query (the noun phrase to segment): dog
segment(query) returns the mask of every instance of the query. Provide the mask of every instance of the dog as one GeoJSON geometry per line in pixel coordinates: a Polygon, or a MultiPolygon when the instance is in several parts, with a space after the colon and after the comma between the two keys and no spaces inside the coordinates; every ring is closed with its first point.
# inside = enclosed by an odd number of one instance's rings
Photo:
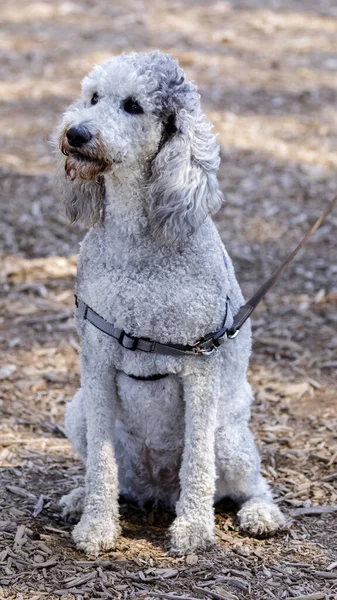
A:
{"type": "Polygon", "coordinates": [[[198,90],[171,56],[158,51],[124,54],[95,67],[83,81],[81,98],[65,111],[57,134],[59,139],[57,186],[71,222],[84,221],[90,228],[80,247],[76,296],[106,323],[127,333],[127,344],[115,339],[83,318],[83,311],[77,310],[77,324],[81,342],[81,387],[66,408],[65,431],[75,451],[79,453],[86,467],[85,484],[60,499],[64,516],[81,516],[72,533],[77,547],[92,556],[114,548],[120,530],[118,501],[119,493],[142,506],[149,501],[175,507],[176,517],[170,529],[170,550],[179,556],[205,549],[214,542],[214,503],[227,496],[239,504],[239,527],[253,535],[271,534],[284,524],[283,515],[273,502],[270,488],[260,473],[260,458],[248,425],[252,392],[246,376],[251,347],[250,323],[244,325],[239,336],[221,345],[215,352],[170,354],[142,351],[130,346],[136,338],[195,349],[196,341],[225,325],[229,327],[244,301],[232,265],[211,217],[220,207],[223,199],[218,185],[219,147],[211,126],[201,108],[198,90]]]}

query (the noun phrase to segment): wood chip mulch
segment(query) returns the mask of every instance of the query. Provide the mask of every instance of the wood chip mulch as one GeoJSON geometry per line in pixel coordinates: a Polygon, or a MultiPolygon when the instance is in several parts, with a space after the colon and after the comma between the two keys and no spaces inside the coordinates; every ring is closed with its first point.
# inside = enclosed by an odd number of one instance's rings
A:
{"type": "Polygon", "coordinates": [[[337,599],[337,222],[334,211],[253,317],[254,348],[248,377],[256,393],[251,422],[262,456],[262,470],[275,490],[276,500],[288,518],[287,527],[272,539],[253,539],[239,533],[234,506],[224,502],[216,507],[217,546],[208,552],[179,559],[169,556],[166,535],[174,514],[159,509],[143,511],[121,500],[122,534],[115,550],[93,561],[75,549],[71,536],[72,525],[61,520],[57,499],[83,481],[83,468],[63,434],[64,407],[79,385],[78,340],[73,321],[73,294],[78,243],[85,232],[79,227],[69,227],[53,191],[53,158],[47,140],[62,109],[77,96],[80,80],[92,64],[122,50],[159,48],[176,54],[189,76],[198,82],[205,107],[220,137],[222,164],[219,178],[227,201],[215,221],[231,255],[246,298],[250,296],[297,243],[336,192],[337,86],[337,17],[335,0],[265,0],[207,2],[191,0],[149,0],[146,6],[138,0],[54,2],[21,0],[20,6],[6,0],[1,8],[4,25],[0,48],[3,80],[0,84],[1,149],[0,292],[0,599],[14,600],[77,600],[166,598],[170,600],[291,600],[337,599]]]}

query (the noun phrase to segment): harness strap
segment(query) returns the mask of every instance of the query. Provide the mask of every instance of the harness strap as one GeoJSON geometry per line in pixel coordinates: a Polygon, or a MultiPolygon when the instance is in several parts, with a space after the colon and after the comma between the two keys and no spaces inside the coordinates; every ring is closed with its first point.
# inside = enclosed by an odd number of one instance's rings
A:
{"type": "Polygon", "coordinates": [[[194,355],[202,355],[207,356],[211,354],[228,339],[234,339],[257,306],[277,281],[288,265],[292,262],[299,251],[318,228],[331,211],[337,200],[337,195],[329,204],[300,243],[289,256],[272,275],[258,290],[247,303],[240,308],[229,329],[226,324],[228,312],[229,297],[226,301],[226,310],[222,327],[217,331],[203,337],[192,345],[172,344],[165,344],[148,339],[133,336],[121,329],[115,327],[99,315],[75,295],[75,301],[80,315],[83,319],[88,321],[98,329],[117,340],[122,347],[132,351],[139,350],[145,352],[175,356],[194,355]]]}
{"type": "Polygon", "coordinates": [[[121,329],[115,327],[98,314],[80,299],[75,294],[75,303],[78,310],[78,314],[83,320],[87,320],[98,329],[104,333],[117,340],[120,345],[124,348],[132,351],[139,350],[145,352],[176,356],[193,355],[208,355],[226,340],[227,332],[226,323],[228,311],[228,297],[226,303],[226,309],[223,327],[218,331],[213,334],[209,334],[192,345],[174,344],[165,344],[144,338],[133,336],[121,329]]]}
{"type": "Polygon", "coordinates": [[[128,376],[129,377],[135,380],[140,381],[156,381],[167,377],[168,375],[168,373],[164,373],[166,374],[154,374],[147,376],[138,376],[131,374],[127,374],[128,376]]]}

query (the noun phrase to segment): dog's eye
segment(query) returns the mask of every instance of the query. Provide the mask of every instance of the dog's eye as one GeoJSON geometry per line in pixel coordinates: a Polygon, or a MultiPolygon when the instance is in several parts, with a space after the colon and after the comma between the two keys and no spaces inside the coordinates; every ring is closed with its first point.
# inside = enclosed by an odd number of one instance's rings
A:
{"type": "Polygon", "coordinates": [[[141,114],[144,112],[142,108],[138,102],[131,97],[129,97],[123,101],[123,108],[127,113],[134,114],[141,114]]]}
{"type": "Polygon", "coordinates": [[[91,105],[93,105],[97,104],[97,103],[99,99],[98,93],[96,92],[95,92],[92,97],[91,100],[91,105]]]}

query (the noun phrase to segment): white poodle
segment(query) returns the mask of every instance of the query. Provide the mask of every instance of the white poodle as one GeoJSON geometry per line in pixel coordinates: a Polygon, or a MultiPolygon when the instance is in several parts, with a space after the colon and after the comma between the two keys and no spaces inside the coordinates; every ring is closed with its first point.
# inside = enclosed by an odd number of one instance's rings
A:
{"type": "Polygon", "coordinates": [[[83,220],[91,227],[80,247],[77,294],[80,303],[76,318],[81,339],[81,387],[66,410],[66,432],[74,448],[81,456],[86,466],[85,488],[78,488],[60,500],[65,514],[83,513],[72,534],[78,547],[93,556],[114,547],[120,531],[118,505],[119,494],[141,504],[160,501],[176,508],[176,518],[170,530],[171,550],[180,555],[203,549],[214,541],[214,502],[228,496],[239,504],[240,528],[256,535],[272,533],[283,524],[283,518],[260,471],[260,459],[248,424],[252,391],[245,377],[251,348],[250,326],[246,323],[237,338],[225,342],[216,351],[203,353],[195,342],[224,326],[229,327],[243,300],[230,259],[209,215],[219,210],[222,200],[216,175],[219,165],[219,147],[201,108],[198,90],[170,56],[157,51],[149,53],[134,53],[110,59],[93,69],[83,81],[82,96],[64,114],[59,132],[60,147],[58,185],[71,221],[83,220]],[[87,304],[98,323],[88,322],[87,304]],[[126,332],[116,341],[116,331],[126,332]]]}

